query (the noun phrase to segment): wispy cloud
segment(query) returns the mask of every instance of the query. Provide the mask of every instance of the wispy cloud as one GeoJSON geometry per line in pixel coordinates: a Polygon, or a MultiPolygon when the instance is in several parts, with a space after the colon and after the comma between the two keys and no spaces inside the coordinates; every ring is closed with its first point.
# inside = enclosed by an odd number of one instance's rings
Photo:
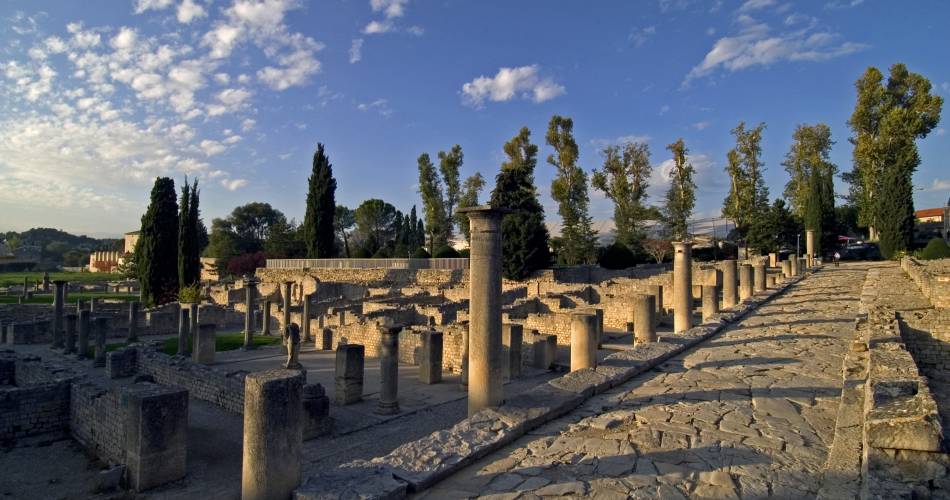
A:
{"type": "Polygon", "coordinates": [[[536,64],[513,68],[502,67],[493,77],[480,76],[469,82],[464,84],[461,91],[463,103],[468,106],[479,108],[483,106],[486,100],[494,102],[505,102],[516,98],[529,99],[537,103],[541,103],[567,93],[565,87],[557,83],[552,78],[544,78],[539,75],[540,67],[536,64]]]}
{"type": "Polygon", "coordinates": [[[944,179],[934,178],[930,184],[923,191],[950,191],[950,179],[944,179]]]}
{"type": "Polygon", "coordinates": [[[641,47],[651,38],[656,35],[656,27],[651,25],[646,27],[634,29],[628,36],[628,38],[633,45],[637,48],[641,47]]]}
{"type": "Polygon", "coordinates": [[[349,63],[354,64],[362,60],[362,48],[364,41],[361,37],[357,39],[353,39],[349,51],[349,63]]]}

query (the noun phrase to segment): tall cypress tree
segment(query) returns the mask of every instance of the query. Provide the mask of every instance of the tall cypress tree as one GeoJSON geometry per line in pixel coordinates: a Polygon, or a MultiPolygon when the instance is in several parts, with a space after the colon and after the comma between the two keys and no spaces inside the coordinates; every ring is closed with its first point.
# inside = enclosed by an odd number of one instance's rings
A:
{"type": "Polygon", "coordinates": [[[496,178],[496,185],[491,197],[491,204],[496,207],[510,209],[514,212],[505,216],[502,223],[503,240],[502,245],[503,267],[505,276],[510,279],[523,279],[536,270],[546,268],[550,262],[549,235],[544,222],[544,211],[538,199],[533,175],[536,164],[538,147],[530,143],[530,130],[524,126],[516,136],[504,145],[504,150],[508,157],[496,178]]]}
{"type": "Polygon", "coordinates": [[[189,253],[186,260],[186,280],[182,285],[191,285],[199,282],[201,277],[201,268],[200,255],[203,248],[202,238],[206,237],[204,232],[206,231],[200,218],[200,203],[199,205],[200,192],[198,189],[198,179],[196,178],[193,182],[191,187],[189,205],[189,236],[192,243],[189,247],[189,253]]]}
{"type": "Polygon", "coordinates": [[[334,246],[334,219],[336,208],[335,198],[336,182],[332,174],[332,166],[324,151],[323,143],[318,143],[313,159],[311,175],[308,180],[309,187],[307,196],[305,216],[302,228],[307,251],[307,258],[329,258],[333,256],[334,246]]]}
{"type": "Polygon", "coordinates": [[[188,273],[188,266],[186,261],[190,253],[190,246],[196,244],[191,238],[190,221],[190,187],[186,176],[184,184],[181,189],[179,208],[178,249],[178,281],[180,286],[183,287],[190,285],[188,273]]]}
{"type": "Polygon", "coordinates": [[[153,185],[150,204],[141,220],[140,238],[136,246],[135,259],[143,302],[149,306],[159,305],[176,300],[179,285],[177,268],[178,254],[179,216],[174,183],[172,179],[165,177],[158,177],[153,185]]]}

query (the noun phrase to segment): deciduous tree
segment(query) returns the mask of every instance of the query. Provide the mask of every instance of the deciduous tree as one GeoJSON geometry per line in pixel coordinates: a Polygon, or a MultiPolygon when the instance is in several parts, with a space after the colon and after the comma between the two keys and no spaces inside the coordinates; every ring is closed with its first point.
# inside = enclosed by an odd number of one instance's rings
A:
{"type": "Polygon", "coordinates": [[[693,180],[694,168],[688,160],[688,151],[682,138],[666,147],[673,154],[673,167],[671,173],[670,186],[666,194],[665,211],[664,215],[672,236],[676,241],[684,241],[689,238],[688,221],[695,204],[695,190],[696,186],[693,180]]]}
{"type": "Polygon", "coordinates": [[[596,236],[591,226],[592,221],[589,215],[589,197],[587,189],[587,175],[577,164],[579,150],[573,135],[573,122],[571,118],[555,115],[550,119],[545,141],[554,149],[554,154],[547,156],[547,162],[556,168],[556,175],[551,185],[552,198],[558,202],[558,212],[562,219],[561,236],[561,248],[557,255],[558,262],[568,265],[589,264],[595,261],[595,242],[596,236]]]}
{"type": "Polygon", "coordinates": [[[651,216],[651,210],[646,206],[647,190],[652,169],[650,164],[649,149],[646,143],[631,142],[626,144],[606,146],[603,150],[604,163],[601,169],[594,171],[592,178],[593,187],[603,192],[614,204],[614,218],[616,239],[636,254],[642,251],[645,228],[644,222],[651,216]]]}

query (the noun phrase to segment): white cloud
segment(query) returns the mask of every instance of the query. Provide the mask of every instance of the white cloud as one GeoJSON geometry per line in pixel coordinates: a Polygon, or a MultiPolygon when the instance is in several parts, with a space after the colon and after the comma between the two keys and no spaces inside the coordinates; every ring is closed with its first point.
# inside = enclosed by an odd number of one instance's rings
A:
{"type": "Polygon", "coordinates": [[[825,4],[825,9],[842,9],[853,8],[859,6],[864,3],[864,0],[835,0],[825,4]]]}
{"type": "Polygon", "coordinates": [[[939,127],[936,132],[937,136],[941,136],[945,135],[946,130],[942,127],[939,127]]]}
{"type": "Polygon", "coordinates": [[[241,130],[245,132],[250,131],[255,126],[256,122],[254,119],[247,118],[242,121],[241,126],[241,130]]]}
{"type": "Polygon", "coordinates": [[[357,109],[364,112],[373,110],[380,114],[380,115],[388,118],[392,113],[392,111],[388,104],[388,99],[378,99],[370,103],[361,103],[357,105],[357,109]]]}
{"type": "Polygon", "coordinates": [[[230,81],[230,76],[226,73],[221,72],[223,73],[216,73],[214,76],[215,81],[220,84],[225,85],[229,83],[230,81]]]}
{"type": "Polygon", "coordinates": [[[387,19],[391,19],[401,17],[405,14],[405,7],[409,0],[370,0],[370,4],[373,12],[382,12],[387,19]]]}
{"type": "Polygon", "coordinates": [[[761,9],[772,6],[776,5],[776,0],[748,0],[742,4],[739,9],[739,12],[748,12],[761,9]]]}
{"type": "Polygon", "coordinates": [[[217,141],[205,139],[199,143],[199,149],[208,157],[217,155],[223,153],[227,148],[226,146],[217,141]]]}
{"type": "Polygon", "coordinates": [[[924,191],[946,191],[950,190],[950,179],[944,179],[934,178],[930,185],[925,188],[924,191]]]}
{"type": "Polygon", "coordinates": [[[621,136],[614,138],[605,138],[593,139],[589,142],[596,147],[601,148],[606,146],[627,144],[630,143],[648,143],[652,138],[648,135],[640,135],[632,134],[630,135],[621,136]]]}
{"type": "Polygon", "coordinates": [[[283,154],[279,154],[278,157],[281,160],[285,160],[289,159],[292,155],[292,153],[281,153],[283,154]]]}
{"type": "Polygon", "coordinates": [[[665,104],[660,107],[659,112],[658,114],[661,116],[665,114],[670,110],[670,106],[665,104]]]}
{"type": "Polygon", "coordinates": [[[394,27],[393,23],[386,21],[371,21],[363,28],[362,32],[369,35],[372,34],[380,34],[387,33],[393,31],[394,27]]]}
{"type": "Polygon", "coordinates": [[[191,0],[183,0],[181,4],[178,7],[176,13],[177,20],[182,23],[191,23],[192,21],[206,16],[207,14],[206,10],[200,5],[195,3],[191,0]]]}
{"type": "Polygon", "coordinates": [[[406,32],[412,35],[418,36],[422,36],[425,32],[423,27],[416,25],[414,25],[407,28],[406,32]]]}
{"type": "Polygon", "coordinates": [[[46,48],[49,53],[56,54],[64,52],[68,49],[68,45],[60,38],[55,36],[52,36],[45,39],[44,43],[46,48]]]}
{"type": "Polygon", "coordinates": [[[275,90],[284,90],[292,86],[299,86],[307,82],[310,76],[319,72],[322,64],[314,56],[315,52],[321,50],[324,46],[308,38],[300,36],[293,43],[298,46],[291,52],[276,57],[279,66],[267,66],[257,71],[257,78],[275,90]]]}
{"type": "Polygon", "coordinates": [[[950,82],[943,82],[941,85],[941,87],[945,92],[950,93],[950,82]]]}
{"type": "Polygon", "coordinates": [[[248,181],[244,179],[224,179],[220,181],[222,186],[231,191],[235,191],[246,186],[248,183],[248,181]]]}
{"type": "Polygon", "coordinates": [[[482,106],[486,99],[495,102],[501,102],[508,101],[517,97],[528,98],[537,103],[552,99],[565,93],[567,89],[549,78],[541,78],[538,73],[540,68],[537,64],[513,68],[502,67],[493,77],[480,76],[462,86],[462,98],[465,105],[478,108],[482,106]]]}
{"type": "Polygon", "coordinates": [[[118,51],[131,50],[135,45],[137,37],[137,33],[134,29],[127,27],[122,27],[117,35],[111,40],[110,44],[118,51]]]}
{"type": "Polygon", "coordinates": [[[350,64],[358,63],[362,58],[362,48],[364,41],[361,37],[357,39],[353,39],[349,51],[349,60],[350,64]]]}
{"type": "Polygon", "coordinates": [[[634,46],[638,48],[642,46],[652,37],[656,34],[656,27],[651,25],[643,28],[638,28],[631,32],[628,38],[634,45],[634,46]]]}
{"type": "Polygon", "coordinates": [[[705,130],[707,128],[712,124],[708,121],[701,121],[695,123],[691,125],[691,127],[699,131],[705,130]]]}
{"type": "Polygon", "coordinates": [[[140,14],[149,10],[162,10],[167,8],[173,4],[173,0],[136,0],[134,10],[135,14],[140,14]]]}

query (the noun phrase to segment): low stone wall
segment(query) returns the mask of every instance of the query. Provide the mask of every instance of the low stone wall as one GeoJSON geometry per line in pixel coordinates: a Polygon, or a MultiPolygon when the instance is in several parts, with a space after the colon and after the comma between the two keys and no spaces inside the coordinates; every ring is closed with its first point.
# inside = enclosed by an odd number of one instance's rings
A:
{"type": "Polygon", "coordinates": [[[0,350],[0,443],[11,443],[21,438],[39,435],[65,436],[68,430],[70,417],[70,377],[58,377],[38,370],[39,359],[34,357],[18,359],[13,351],[0,350]]]}
{"type": "Polygon", "coordinates": [[[929,261],[919,261],[910,257],[901,258],[901,267],[914,281],[924,295],[928,298],[935,308],[950,308],[950,259],[944,259],[929,261]]]}
{"type": "MultiPolygon", "coordinates": [[[[150,348],[130,347],[122,350],[135,353],[136,372],[150,375],[159,383],[187,389],[191,396],[210,402],[232,412],[243,414],[244,398],[244,379],[247,375],[247,371],[222,372],[201,364],[192,362],[189,358],[181,356],[170,356],[150,348]]],[[[115,356],[115,351],[109,357],[115,356]]]]}

